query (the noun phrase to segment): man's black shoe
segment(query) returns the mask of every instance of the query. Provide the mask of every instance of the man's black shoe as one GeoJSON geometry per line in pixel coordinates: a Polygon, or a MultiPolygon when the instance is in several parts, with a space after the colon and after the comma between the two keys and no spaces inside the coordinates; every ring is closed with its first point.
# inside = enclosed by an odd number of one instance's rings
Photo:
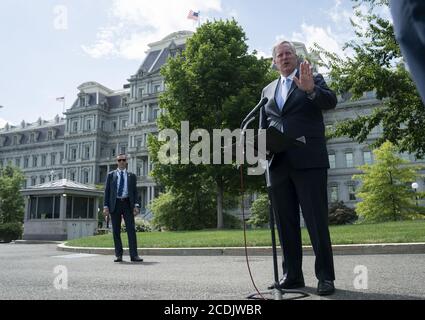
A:
{"type": "Polygon", "coordinates": [[[323,296],[332,295],[335,291],[334,282],[331,280],[319,280],[317,292],[318,292],[318,295],[323,296]]]}
{"type": "MultiPolygon", "coordinates": [[[[305,287],[305,283],[303,277],[296,279],[289,279],[285,277],[286,278],[282,278],[279,283],[279,289],[296,289],[303,288],[305,287]]],[[[273,284],[267,289],[275,289],[275,285],[273,284]]]]}
{"type": "Polygon", "coordinates": [[[113,261],[117,263],[124,261],[122,259],[122,256],[120,256],[116,257],[117,258],[113,261]]]}
{"type": "Polygon", "coordinates": [[[143,262],[143,259],[138,256],[131,258],[131,261],[134,262],[143,262]]]}

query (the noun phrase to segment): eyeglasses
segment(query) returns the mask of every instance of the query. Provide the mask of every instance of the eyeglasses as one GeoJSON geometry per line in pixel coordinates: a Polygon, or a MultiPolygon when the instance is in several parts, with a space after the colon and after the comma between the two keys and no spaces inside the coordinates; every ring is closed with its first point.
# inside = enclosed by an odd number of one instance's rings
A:
{"type": "Polygon", "coordinates": [[[116,161],[121,162],[126,162],[126,159],[119,159],[116,161]]]}

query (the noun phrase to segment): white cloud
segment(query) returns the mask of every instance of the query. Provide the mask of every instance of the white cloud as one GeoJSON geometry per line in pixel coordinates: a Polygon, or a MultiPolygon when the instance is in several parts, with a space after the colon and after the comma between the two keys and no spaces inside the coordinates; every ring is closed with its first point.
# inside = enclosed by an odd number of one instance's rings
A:
{"type": "Polygon", "coordinates": [[[103,58],[116,56],[128,59],[135,59],[139,60],[144,57],[149,43],[157,41],[174,32],[182,30],[190,30],[194,31],[195,25],[192,20],[186,19],[190,10],[201,11],[201,16],[206,17],[205,14],[213,11],[222,12],[221,0],[189,0],[181,1],[155,0],[154,3],[150,0],[113,0],[113,4],[109,12],[110,20],[108,25],[99,29],[93,44],[82,46],[83,51],[94,58],[103,58]]]}
{"type": "Polygon", "coordinates": [[[333,32],[329,26],[325,28],[312,25],[308,25],[304,22],[301,26],[301,32],[293,32],[291,36],[287,37],[284,35],[280,35],[276,37],[276,41],[286,39],[292,41],[301,42],[305,44],[308,50],[314,48],[314,44],[316,43],[327,50],[331,52],[337,53],[339,55],[343,55],[342,44],[344,43],[333,32]]]}
{"type": "Polygon", "coordinates": [[[8,121],[4,120],[5,119],[0,118],[0,129],[4,127],[8,121]]]}

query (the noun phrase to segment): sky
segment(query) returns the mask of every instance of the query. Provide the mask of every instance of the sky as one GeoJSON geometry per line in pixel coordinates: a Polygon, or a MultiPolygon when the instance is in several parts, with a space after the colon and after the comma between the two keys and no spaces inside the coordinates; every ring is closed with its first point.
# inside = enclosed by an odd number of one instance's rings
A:
{"type": "Polygon", "coordinates": [[[94,80],[111,89],[122,89],[128,78],[137,72],[146,54],[148,44],[160,40],[173,32],[181,30],[196,31],[196,23],[186,18],[189,10],[200,11],[202,21],[235,18],[243,28],[248,38],[249,51],[257,50],[261,56],[270,57],[273,45],[280,39],[304,42],[309,49],[315,42],[329,50],[343,55],[342,45],[354,36],[349,20],[353,15],[352,0],[299,0],[295,1],[277,0],[90,0],[0,0],[0,37],[2,44],[0,48],[0,107],[0,129],[6,124],[18,125],[23,120],[30,123],[39,119],[50,120],[57,115],[63,116],[64,104],[55,100],[65,95],[65,109],[69,108],[77,98],[79,84],[94,80]]]}

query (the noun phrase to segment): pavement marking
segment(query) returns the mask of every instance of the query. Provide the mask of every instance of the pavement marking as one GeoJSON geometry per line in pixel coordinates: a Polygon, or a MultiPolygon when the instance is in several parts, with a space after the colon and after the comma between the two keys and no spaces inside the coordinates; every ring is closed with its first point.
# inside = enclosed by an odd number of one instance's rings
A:
{"type": "Polygon", "coordinates": [[[84,254],[81,253],[77,254],[62,255],[58,256],[51,256],[51,258],[57,258],[72,259],[76,259],[87,258],[99,256],[98,254],[84,254]]]}

